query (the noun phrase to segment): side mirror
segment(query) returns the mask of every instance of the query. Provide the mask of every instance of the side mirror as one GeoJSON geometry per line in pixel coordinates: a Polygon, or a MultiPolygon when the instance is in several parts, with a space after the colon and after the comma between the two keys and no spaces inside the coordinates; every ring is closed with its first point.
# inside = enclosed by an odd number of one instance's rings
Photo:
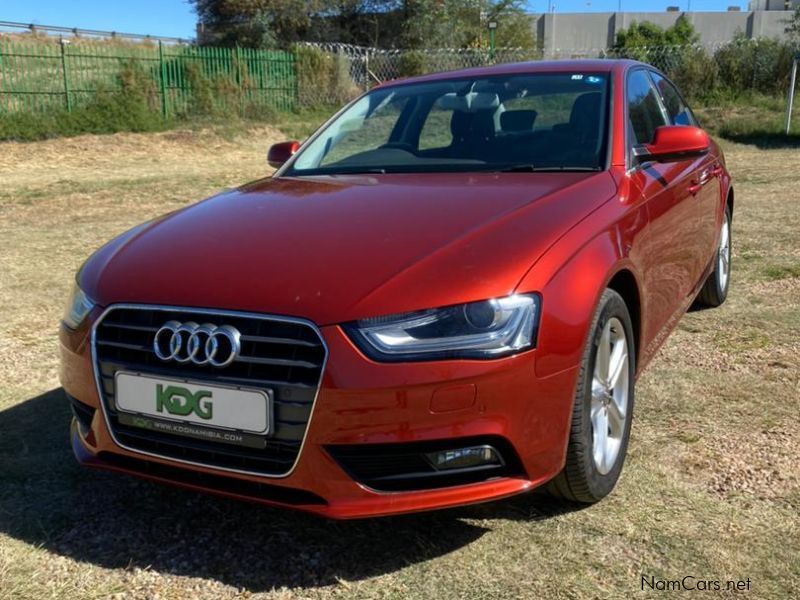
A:
{"type": "Polygon", "coordinates": [[[296,153],[300,146],[299,141],[288,141],[275,144],[271,146],[268,152],[267,161],[269,165],[277,169],[285,163],[296,153]]]}
{"type": "Polygon", "coordinates": [[[710,148],[710,140],[708,134],[703,130],[697,127],[689,126],[671,125],[673,126],[662,126],[657,128],[651,143],[642,145],[634,149],[634,154],[639,162],[653,161],[660,162],[675,162],[699,156],[708,152],[710,148]]]}

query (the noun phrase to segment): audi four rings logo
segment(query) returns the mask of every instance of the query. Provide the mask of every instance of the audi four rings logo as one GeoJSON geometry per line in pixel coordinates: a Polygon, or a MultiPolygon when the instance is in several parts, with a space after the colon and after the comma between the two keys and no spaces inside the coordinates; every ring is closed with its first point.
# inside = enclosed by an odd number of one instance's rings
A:
{"type": "Polygon", "coordinates": [[[204,365],[209,364],[216,367],[224,367],[232,363],[241,351],[241,334],[237,329],[229,325],[217,326],[210,324],[198,324],[194,322],[183,323],[172,320],[164,324],[156,333],[153,344],[153,348],[157,357],[164,361],[173,360],[180,363],[186,363],[191,362],[198,365],[204,365]]]}

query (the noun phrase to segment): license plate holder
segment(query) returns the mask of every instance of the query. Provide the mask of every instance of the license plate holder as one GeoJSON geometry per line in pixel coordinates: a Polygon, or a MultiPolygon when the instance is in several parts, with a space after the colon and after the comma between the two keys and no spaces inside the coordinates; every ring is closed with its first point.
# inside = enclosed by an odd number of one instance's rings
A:
{"type": "Polygon", "coordinates": [[[115,375],[115,403],[120,423],[129,426],[216,442],[263,448],[266,444],[266,440],[273,432],[273,408],[274,392],[270,389],[255,389],[190,379],[156,376],[140,373],[118,371],[115,375]]]}

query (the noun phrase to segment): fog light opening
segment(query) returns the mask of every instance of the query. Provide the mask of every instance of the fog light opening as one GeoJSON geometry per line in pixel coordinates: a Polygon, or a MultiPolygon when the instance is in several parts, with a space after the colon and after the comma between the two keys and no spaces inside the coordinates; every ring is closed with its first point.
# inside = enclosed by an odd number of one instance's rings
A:
{"type": "Polygon", "coordinates": [[[504,462],[500,454],[494,447],[487,445],[482,445],[434,452],[425,454],[426,458],[437,471],[444,471],[458,469],[465,469],[488,466],[503,466],[504,462]]]}
{"type": "Polygon", "coordinates": [[[85,440],[88,436],[91,430],[79,419],[75,418],[79,434],[85,440]]]}

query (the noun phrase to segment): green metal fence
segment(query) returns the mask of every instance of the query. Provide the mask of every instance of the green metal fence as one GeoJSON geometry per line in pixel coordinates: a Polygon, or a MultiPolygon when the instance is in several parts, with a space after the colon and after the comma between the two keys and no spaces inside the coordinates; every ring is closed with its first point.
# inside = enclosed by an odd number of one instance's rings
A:
{"type": "Polygon", "coordinates": [[[297,81],[294,55],[288,52],[157,44],[128,44],[120,45],[58,41],[17,42],[0,39],[0,119],[2,112],[67,110],[72,111],[104,94],[134,91],[145,96],[153,109],[170,116],[219,111],[247,115],[264,107],[292,109],[297,99],[297,81]]]}

